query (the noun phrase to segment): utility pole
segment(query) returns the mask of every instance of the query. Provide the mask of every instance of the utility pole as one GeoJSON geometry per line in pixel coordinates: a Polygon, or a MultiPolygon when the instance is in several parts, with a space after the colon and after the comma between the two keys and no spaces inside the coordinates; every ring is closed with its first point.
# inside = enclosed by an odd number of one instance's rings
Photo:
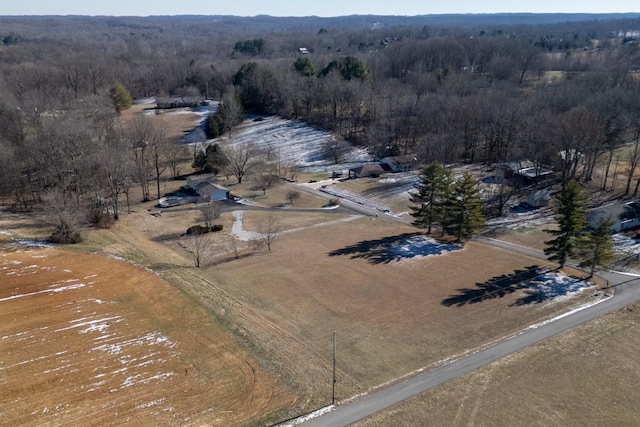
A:
{"type": "Polygon", "coordinates": [[[334,330],[333,335],[333,371],[332,392],[332,404],[335,404],[335,397],[336,375],[336,333],[334,330]]]}

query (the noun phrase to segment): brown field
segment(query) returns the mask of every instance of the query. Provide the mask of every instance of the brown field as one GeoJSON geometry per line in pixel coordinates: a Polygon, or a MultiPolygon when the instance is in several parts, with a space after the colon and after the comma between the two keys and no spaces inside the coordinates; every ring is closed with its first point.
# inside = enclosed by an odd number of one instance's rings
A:
{"type": "Polygon", "coordinates": [[[576,302],[549,304],[518,305],[519,292],[459,306],[447,306],[443,304],[446,299],[459,294],[458,288],[470,288],[504,274],[510,274],[538,263],[528,258],[490,248],[471,242],[463,250],[436,257],[412,260],[388,259],[384,249],[385,241],[416,230],[371,219],[364,219],[345,223],[335,223],[322,229],[313,229],[282,235],[273,252],[235,261],[215,271],[216,279],[224,289],[237,299],[246,301],[285,328],[321,357],[321,363],[329,363],[332,331],[337,331],[340,372],[348,382],[339,384],[340,397],[347,397],[356,392],[385,382],[454,354],[458,354],[515,331],[533,322],[576,302]]]}
{"type": "MultiPolygon", "coordinates": [[[[226,211],[218,221],[225,229],[206,236],[208,246],[202,268],[195,268],[182,233],[202,220],[196,205],[159,210],[155,202],[139,203],[110,229],[84,231],[85,242],[65,250],[41,249],[1,252],[5,257],[18,256],[23,264],[49,263],[41,285],[9,285],[6,292],[35,293],[29,297],[0,301],[15,313],[40,306],[37,316],[28,311],[7,319],[4,309],[0,314],[0,335],[13,345],[11,357],[0,355],[1,404],[19,399],[10,408],[0,407],[0,421],[26,418],[23,424],[41,423],[59,425],[90,416],[90,408],[102,408],[94,418],[96,424],[135,422],[145,425],[182,424],[242,425],[286,418],[330,402],[332,334],[337,333],[338,369],[337,398],[343,399],[510,334],[591,298],[589,289],[573,299],[524,304],[527,289],[518,289],[515,273],[550,264],[472,242],[463,249],[437,256],[408,258],[393,255],[389,246],[417,233],[414,228],[371,218],[358,218],[320,209],[327,201],[301,191],[292,208],[318,209],[311,212],[276,210],[284,230],[269,252],[232,236],[233,216],[226,211]],[[126,355],[100,352],[101,360],[75,356],[90,354],[96,345],[91,340],[106,334],[128,342],[142,336],[160,337],[159,344],[128,346],[126,355]],[[68,334],[48,337],[46,331],[107,318],[115,319],[100,331],[72,328],[68,334]],[[50,276],[55,281],[78,279],[94,282],[81,288],[42,293],[50,276]],[[6,375],[23,369],[46,374],[46,378],[20,383],[6,375]],[[157,272],[157,276],[132,265],[85,252],[119,256],[157,272]],[[89,392],[93,384],[103,381],[102,373],[113,375],[103,386],[108,393],[89,392]],[[22,338],[33,335],[33,353],[24,351],[22,338]],[[452,297],[464,302],[458,305],[445,303],[452,297]],[[480,298],[465,299],[464,289],[480,298]],[[164,362],[144,364],[143,357],[164,362]],[[18,304],[42,300],[26,308],[18,304]],[[495,282],[508,283],[496,290],[495,282]]],[[[8,230],[16,237],[45,238],[50,231],[36,215],[0,215],[0,230],[8,230]]],[[[233,177],[222,185],[262,206],[277,207],[286,204],[287,185],[275,186],[264,195],[248,181],[238,186],[233,177]]],[[[266,211],[245,210],[243,229],[256,230],[266,211]]],[[[184,181],[165,181],[163,191],[175,191],[184,181]]],[[[193,125],[176,123],[176,135],[193,125]]],[[[6,287],[0,275],[0,293],[6,287]]]]}
{"type": "Polygon", "coordinates": [[[640,408],[637,403],[637,385],[640,380],[640,370],[638,369],[640,306],[636,305],[601,318],[452,381],[354,425],[361,427],[406,426],[471,426],[637,426],[640,418],[640,408]]]}
{"type": "Polygon", "coordinates": [[[133,423],[144,425],[239,425],[260,419],[294,403],[295,397],[283,391],[273,378],[216,323],[214,318],[187,297],[154,274],[128,263],[96,255],[83,254],[48,248],[5,248],[0,256],[0,340],[3,349],[0,358],[0,425],[99,425],[133,423]]]}
{"type": "MultiPolygon", "coordinates": [[[[225,230],[210,236],[212,247],[203,269],[196,269],[181,243],[181,233],[200,219],[196,208],[162,210],[160,216],[153,216],[147,211],[154,203],[142,204],[108,230],[94,230],[86,233],[86,241],[76,249],[106,253],[125,257],[156,271],[174,286],[166,288],[196,303],[215,323],[200,325],[201,329],[227,327],[243,345],[236,350],[242,354],[249,351],[262,367],[281,378],[280,386],[271,379],[271,394],[283,396],[271,409],[289,407],[288,416],[329,402],[331,388],[331,335],[337,331],[338,365],[337,397],[343,399],[455,354],[459,354],[518,330],[590,297],[588,290],[580,297],[557,303],[520,304],[524,290],[489,295],[481,302],[449,306],[442,304],[447,298],[460,296],[459,288],[474,289],[492,280],[541,263],[535,260],[471,242],[462,250],[426,258],[408,259],[395,258],[385,253],[385,244],[401,236],[415,234],[415,229],[377,219],[363,218],[346,222],[335,221],[346,216],[325,212],[307,213],[278,211],[285,228],[297,230],[279,236],[271,251],[258,250],[241,242],[239,259],[234,258],[230,246],[231,213],[222,214],[225,230]],[[301,399],[296,402],[285,399],[284,384],[301,399]]],[[[182,324],[182,316],[163,319],[161,331],[172,342],[183,342],[167,332],[182,324]]],[[[245,228],[251,229],[264,211],[245,211],[245,228]]],[[[150,292],[135,299],[135,307],[154,313],[143,301],[159,293],[150,292]]],[[[14,233],[31,230],[26,220],[10,229],[14,233]]],[[[255,414],[270,412],[257,404],[255,414]]],[[[139,413],[140,420],[149,419],[149,413],[139,413]]]]}

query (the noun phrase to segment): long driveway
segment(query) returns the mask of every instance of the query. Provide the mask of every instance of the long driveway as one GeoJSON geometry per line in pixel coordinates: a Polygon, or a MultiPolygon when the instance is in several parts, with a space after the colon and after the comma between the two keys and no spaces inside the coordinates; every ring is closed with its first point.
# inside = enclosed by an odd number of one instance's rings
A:
{"type": "MultiPolygon", "coordinates": [[[[303,426],[314,427],[325,426],[330,427],[345,426],[367,417],[455,378],[459,377],[511,354],[594,319],[640,301],[640,277],[613,272],[599,272],[600,276],[608,280],[610,286],[615,288],[615,294],[610,298],[598,301],[592,305],[565,314],[549,321],[531,327],[515,335],[488,346],[476,352],[457,359],[370,394],[349,404],[341,405],[319,417],[307,421],[303,426]]],[[[539,258],[546,259],[542,252],[492,239],[478,238],[484,243],[539,258]]]]}

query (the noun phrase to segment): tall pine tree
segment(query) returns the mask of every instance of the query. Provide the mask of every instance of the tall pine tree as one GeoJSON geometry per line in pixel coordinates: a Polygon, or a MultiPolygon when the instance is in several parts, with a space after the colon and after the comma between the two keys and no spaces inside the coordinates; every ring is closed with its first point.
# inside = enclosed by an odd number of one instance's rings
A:
{"type": "Polygon", "coordinates": [[[434,161],[422,168],[420,176],[420,180],[415,186],[417,192],[410,193],[410,202],[416,206],[410,206],[411,214],[414,218],[413,225],[422,228],[426,228],[428,233],[431,233],[433,225],[440,224],[442,219],[444,203],[448,194],[451,180],[449,171],[439,161],[434,161]]]}
{"type": "Polygon", "coordinates": [[[471,237],[485,222],[485,218],[483,214],[479,189],[479,183],[470,173],[465,173],[462,177],[455,182],[452,187],[446,202],[446,215],[443,220],[443,229],[445,232],[456,236],[456,241],[460,242],[471,237]]]}
{"type": "Polygon", "coordinates": [[[613,222],[610,218],[601,218],[598,222],[597,226],[584,234],[584,238],[580,240],[579,245],[581,250],[580,255],[582,261],[579,267],[586,267],[590,268],[590,278],[594,275],[596,268],[606,265],[614,257],[612,236],[613,230],[612,226],[613,222]]]}
{"type": "Polygon", "coordinates": [[[587,201],[582,188],[577,181],[570,181],[565,185],[556,201],[557,205],[555,211],[558,230],[544,230],[556,238],[545,242],[546,247],[544,251],[550,261],[557,261],[562,269],[568,258],[575,254],[578,244],[578,240],[588,226],[588,222],[586,218],[586,205],[587,201]]]}

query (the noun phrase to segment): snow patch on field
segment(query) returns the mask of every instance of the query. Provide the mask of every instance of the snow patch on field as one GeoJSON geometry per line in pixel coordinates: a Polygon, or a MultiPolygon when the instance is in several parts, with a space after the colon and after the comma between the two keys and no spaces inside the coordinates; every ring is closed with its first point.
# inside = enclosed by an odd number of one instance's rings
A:
{"type": "Polygon", "coordinates": [[[489,219],[486,224],[488,227],[497,228],[504,230],[516,231],[551,223],[554,221],[553,212],[550,208],[527,209],[519,207],[509,210],[506,215],[497,218],[489,219]]]}
{"type": "Polygon", "coordinates": [[[5,298],[0,298],[0,302],[8,301],[9,300],[31,296],[48,293],[49,294],[54,294],[70,290],[78,289],[82,288],[87,285],[83,283],[78,283],[71,285],[58,287],[54,287],[49,289],[45,289],[40,291],[29,293],[13,295],[5,298]]]}
{"type": "Polygon", "coordinates": [[[620,234],[613,234],[613,244],[614,250],[617,254],[624,255],[634,255],[640,258],[640,241],[620,234]]]}
{"type": "Polygon", "coordinates": [[[458,244],[441,243],[430,237],[426,236],[414,236],[396,243],[390,248],[390,252],[394,255],[394,258],[411,259],[422,258],[437,255],[441,255],[447,252],[461,250],[462,246],[458,244]]]}
{"type": "MultiPolygon", "coordinates": [[[[252,144],[269,153],[282,164],[294,164],[307,171],[322,170],[341,170],[345,168],[344,164],[336,165],[334,161],[326,155],[326,146],[336,138],[329,132],[315,129],[301,121],[284,119],[277,117],[265,117],[246,121],[233,129],[231,138],[222,142],[223,145],[252,144]]],[[[366,149],[345,144],[338,156],[342,159],[348,159],[349,164],[353,166],[371,161],[372,159],[366,149]]],[[[221,142],[215,140],[211,142],[221,142]]]]}
{"type": "Polygon", "coordinates": [[[556,271],[548,271],[535,279],[532,286],[526,290],[531,299],[537,301],[545,301],[552,300],[556,302],[562,301],[573,297],[585,289],[594,285],[591,282],[567,276],[560,272],[556,271]]]}

